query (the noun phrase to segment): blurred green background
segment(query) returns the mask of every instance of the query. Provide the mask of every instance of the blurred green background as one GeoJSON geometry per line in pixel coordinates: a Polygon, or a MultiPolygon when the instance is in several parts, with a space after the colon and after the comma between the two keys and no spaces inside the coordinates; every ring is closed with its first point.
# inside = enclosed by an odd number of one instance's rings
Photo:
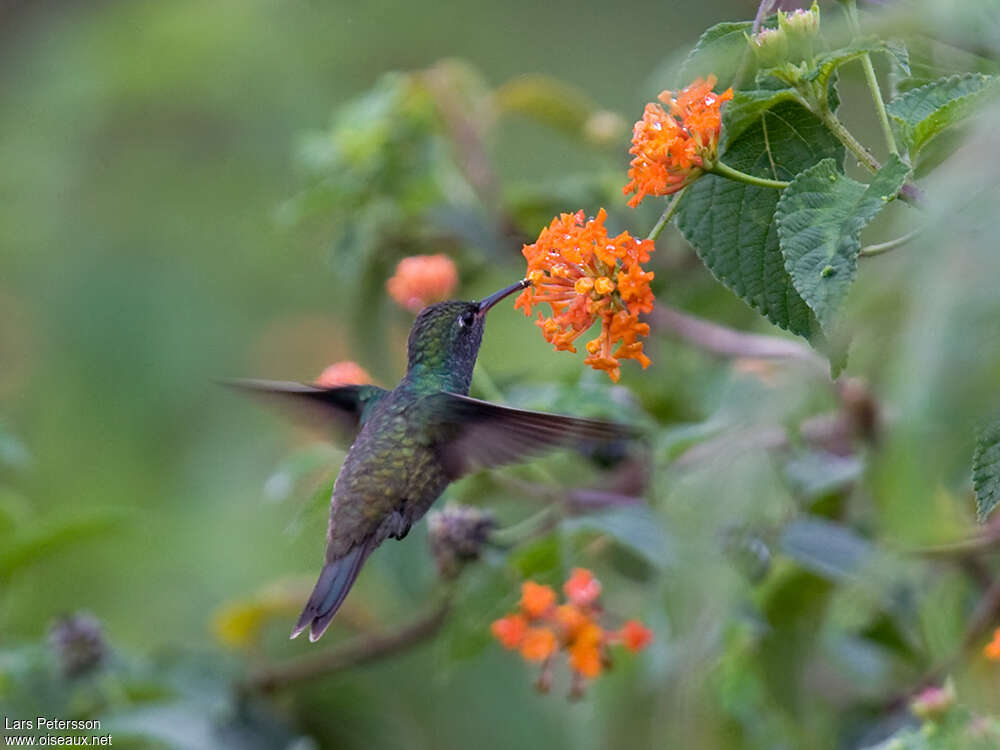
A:
{"type": "MultiPolygon", "coordinates": [[[[273,473],[311,439],[273,415],[215,386],[214,377],[314,378],[329,362],[357,358],[383,385],[400,377],[409,320],[331,252],[329,228],[288,227],[286,202],[309,182],[296,156],[303,133],[327,128],[331,111],[371,88],[385,72],[426,69],[444,58],[462,59],[485,79],[485,90],[527,73],[547,73],[577,87],[628,125],[659,89],[675,85],[670,73],[707,25],[752,16],[755,6],[734,0],[697,2],[319,2],[317,0],[217,0],[216,2],[0,2],[0,420],[2,420],[4,507],[9,517],[42,521],[98,514],[111,529],[81,539],[0,580],[0,650],[41,641],[60,613],[89,610],[101,621],[114,650],[140,660],[151,684],[170,670],[181,669],[189,713],[147,715],[177,747],[858,747],[863,723],[892,709],[892,700],[959,640],[984,574],[904,564],[895,558],[881,566],[886,589],[865,590],[856,570],[820,612],[832,617],[831,646],[849,664],[835,675],[812,674],[802,696],[775,691],[798,668],[789,640],[765,642],[781,654],[763,667],[740,649],[758,630],[733,631],[742,611],[783,612],[805,647],[818,628],[806,605],[829,585],[815,576],[787,602],[750,586],[703,545],[722,521],[772,523],[810,509],[785,485],[785,475],[755,448],[745,458],[684,478],[659,475],[654,490],[665,537],[675,539],[664,571],[626,561],[605,580],[622,611],[641,614],[657,632],[657,647],[640,658],[627,658],[576,705],[531,689],[531,669],[491,644],[458,659],[440,640],[371,667],[343,672],[261,708],[269,729],[247,730],[258,739],[214,735],[194,719],[228,711],[228,681],[258,657],[228,651],[211,631],[212,613],[281,579],[310,580],[321,556],[324,522],[300,492],[276,501],[273,473]],[[897,595],[916,632],[909,662],[863,647],[843,635],[877,628],[885,600],[897,595]]],[[[960,160],[939,181],[937,234],[906,255],[866,264],[849,312],[858,333],[848,375],[866,377],[894,426],[868,454],[863,477],[826,497],[840,521],[894,553],[915,544],[942,543],[971,530],[968,466],[976,429],[1000,408],[1000,310],[994,280],[1000,270],[985,218],[995,197],[995,167],[974,158],[960,160]]],[[[654,367],[625,367],[623,382],[662,430],[654,447],[663,462],[714,425],[783,425],[829,407],[834,400],[821,375],[782,371],[765,381],[668,339],[651,341],[654,367]]],[[[579,174],[624,181],[628,127],[613,146],[594,147],[524,117],[506,118],[488,142],[498,181],[512,190],[538,189],[579,174]]],[[[580,363],[568,355],[554,354],[532,325],[508,306],[491,314],[480,362],[503,387],[576,386],[580,363]]],[[[405,620],[433,590],[433,568],[422,526],[400,544],[385,546],[366,568],[354,596],[376,626],[405,620]]],[[[673,229],[659,241],[658,298],[720,322],[777,333],[714,282],[673,229]]],[[[475,299],[523,273],[519,249],[546,218],[459,250],[462,296],[475,299]]],[[[998,709],[997,681],[980,664],[958,670],[980,710],[998,709]]],[[[613,224],[641,235],[655,220],[657,208],[610,206],[613,224]]],[[[271,654],[306,654],[314,646],[282,643],[294,614],[282,614],[266,642],[271,654]]],[[[871,237],[886,239],[909,226],[903,213],[883,220],[871,237]]],[[[517,598],[513,575],[490,606],[501,612],[517,598]]],[[[566,188],[567,202],[586,194],[613,201],[614,189],[566,188]]],[[[503,503],[503,492],[465,487],[462,497],[503,503]]],[[[977,26],[976,54],[991,53],[998,39],[977,26]]],[[[876,129],[865,109],[848,121],[874,138],[876,129]]],[[[865,94],[852,68],[843,82],[843,96],[865,94]]],[[[978,131],[982,150],[996,154],[990,128],[978,131]]],[[[559,565],[593,563],[583,551],[559,565]]],[[[512,520],[523,506],[497,509],[512,520]]],[[[494,610],[475,622],[485,633],[494,610]]],[[[603,383],[583,377],[602,399],[603,383]]]]}

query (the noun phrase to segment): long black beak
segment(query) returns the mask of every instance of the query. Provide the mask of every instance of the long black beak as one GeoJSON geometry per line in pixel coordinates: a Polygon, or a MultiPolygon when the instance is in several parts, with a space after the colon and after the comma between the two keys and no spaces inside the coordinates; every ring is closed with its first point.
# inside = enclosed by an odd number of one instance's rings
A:
{"type": "Polygon", "coordinates": [[[522,279],[516,283],[498,291],[480,301],[478,305],[478,315],[483,316],[489,309],[508,296],[529,286],[532,283],[527,279],[522,279]]]}

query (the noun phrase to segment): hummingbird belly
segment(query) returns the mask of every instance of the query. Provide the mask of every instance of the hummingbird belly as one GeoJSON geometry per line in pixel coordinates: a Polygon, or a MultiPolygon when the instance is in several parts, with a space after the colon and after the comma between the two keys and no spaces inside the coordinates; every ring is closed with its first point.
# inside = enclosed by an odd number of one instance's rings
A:
{"type": "Polygon", "coordinates": [[[402,409],[395,409],[391,403],[363,427],[349,451],[333,488],[328,536],[328,557],[335,558],[345,553],[355,544],[374,534],[376,545],[389,536],[400,537],[426,512],[448,484],[448,479],[433,448],[406,419],[402,409]]]}

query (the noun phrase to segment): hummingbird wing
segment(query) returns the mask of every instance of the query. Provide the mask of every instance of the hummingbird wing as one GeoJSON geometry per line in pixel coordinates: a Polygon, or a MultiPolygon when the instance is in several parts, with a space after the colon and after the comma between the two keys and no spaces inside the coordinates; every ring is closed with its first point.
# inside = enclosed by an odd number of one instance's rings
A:
{"type": "Polygon", "coordinates": [[[508,464],[556,448],[617,441],[636,438],[639,433],[633,428],[623,424],[513,408],[451,393],[440,393],[427,397],[433,401],[432,412],[440,415],[442,437],[437,443],[437,451],[447,474],[452,480],[472,472],[508,464]]]}
{"type": "Polygon", "coordinates": [[[371,385],[355,385],[332,387],[325,387],[295,382],[252,379],[233,379],[220,382],[243,392],[248,392],[277,405],[291,408],[298,417],[316,426],[328,429],[331,423],[345,437],[352,439],[364,421],[366,410],[390,391],[371,385]]]}

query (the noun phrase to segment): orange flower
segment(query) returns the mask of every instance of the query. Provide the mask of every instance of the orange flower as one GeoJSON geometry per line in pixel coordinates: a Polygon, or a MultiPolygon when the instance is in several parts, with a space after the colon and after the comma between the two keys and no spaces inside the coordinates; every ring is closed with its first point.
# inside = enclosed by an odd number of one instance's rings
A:
{"type": "Polygon", "coordinates": [[[668,195],[678,191],[695,180],[714,163],[721,129],[721,105],[733,97],[732,88],[719,95],[711,90],[716,83],[715,75],[710,75],[707,80],[697,79],[674,98],[670,91],[663,91],[658,98],[668,107],[669,112],[657,103],[647,103],[642,119],[635,123],[630,151],[633,156],[628,173],[630,181],[623,189],[624,194],[635,193],[627,203],[635,208],[646,195],[668,195]]]}
{"type": "Polygon", "coordinates": [[[582,628],[570,647],[569,663],[572,668],[584,677],[591,678],[599,676],[603,670],[603,659],[601,651],[605,633],[596,623],[590,622],[582,628]]]}
{"type": "Polygon", "coordinates": [[[1000,661],[1000,628],[998,628],[994,631],[992,641],[985,646],[983,652],[986,658],[992,661],[1000,661]]]}
{"type": "Polygon", "coordinates": [[[352,361],[341,361],[330,365],[324,369],[318,378],[314,381],[316,385],[324,387],[335,387],[345,385],[368,384],[372,382],[367,372],[356,363],[352,361]]]}
{"type": "Polygon", "coordinates": [[[653,241],[634,238],[627,231],[610,238],[604,225],[607,213],[601,208],[596,218],[586,221],[582,211],[572,214],[561,214],[542,230],[536,242],[523,247],[522,252],[527,261],[527,276],[533,284],[517,298],[515,306],[531,316],[534,304],[547,303],[552,311],[551,317],[539,316],[536,322],[546,339],[559,351],[577,351],[573,342],[599,319],[601,323],[601,333],[586,345],[589,356],[583,361],[594,368],[605,370],[615,383],[620,378],[620,359],[636,359],[644,368],[650,364],[637,337],[648,335],[649,325],[640,322],[638,316],[653,309],[654,297],[648,285],[655,275],[643,270],[641,264],[647,262],[655,247],[653,241]]]}
{"type": "Polygon", "coordinates": [[[576,606],[584,608],[590,607],[595,604],[601,593],[601,584],[588,569],[574,568],[569,579],[565,583],[563,589],[569,601],[576,606]]]}
{"type": "Polygon", "coordinates": [[[551,587],[535,583],[531,581],[527,581],[522,584],[522,593],[520,606],[525,615],[530,618],[537,618],[542,616],[553,606],[556,600],[556,593],[551,587]]]}
{"type": "Polygon", "coordinates": [[[454,262],[445,254],[412,256],[402,259],[397,266],[395,273],[387,282],[386,287],[391,297],[402,306],[414,313],[418,312],[427,305],[448,299],[452,294],[458,282],[458,274],[454,262]]]}
{"type": "Polygon", "coordinates": [[[619,631],[618,636],[626,649],[632,652],[637,652],[645,648],[652,640],[652,631],[644,626],[639,622],[635,620],[628,620],[619,631]]]}
{"type": "Polygon", "coordinates": [[[504,647],[511,650],[519,647],[525,638],[527,627],[524,617],[518,614],[512,614],[494,621],[491,626],[491,632],[504,647]]]}
{"type": "Polygon", "coordinates": [[[545,693],[551,684],[554,657],[560,652],[564,652],[573,676],[570,697],[578,697],[582,694],[586,680],[598,677],[610,664],[608,649],[609,645],[620,644],[632,651],[641,650],[652,640],[652,632],[637,621],[629,619],[619,631],[608,631],[599,622],[601,611],[597,604],[602,585],[587,569],[575,568],[563,587],[567,603],[556,604],[556,592],[550,587],[527,581],[523,583],[519,612],[494,621],[491,628],[494,635],[506,649],[518,649],[525,661],[542,662],[542,670],[537,685],[545,693]]]}
{"type": "Polygon", "coordinates": [[[563,634],[563,641],[570,642],[574,640],[581,629],[590,622],[590,618],[575,606],[568,604],[564,604],[559,606],[556,610],[555,617],[556,621],[559,625],[563,634]]]}
{"type": "Polygon", "coordinates": [[[557,640],[553,631],[547,628],[531,628],[527,631],[521,644],[521,656],[528,661],[545,661],[555,653],[557,646],[557,640]]]}

